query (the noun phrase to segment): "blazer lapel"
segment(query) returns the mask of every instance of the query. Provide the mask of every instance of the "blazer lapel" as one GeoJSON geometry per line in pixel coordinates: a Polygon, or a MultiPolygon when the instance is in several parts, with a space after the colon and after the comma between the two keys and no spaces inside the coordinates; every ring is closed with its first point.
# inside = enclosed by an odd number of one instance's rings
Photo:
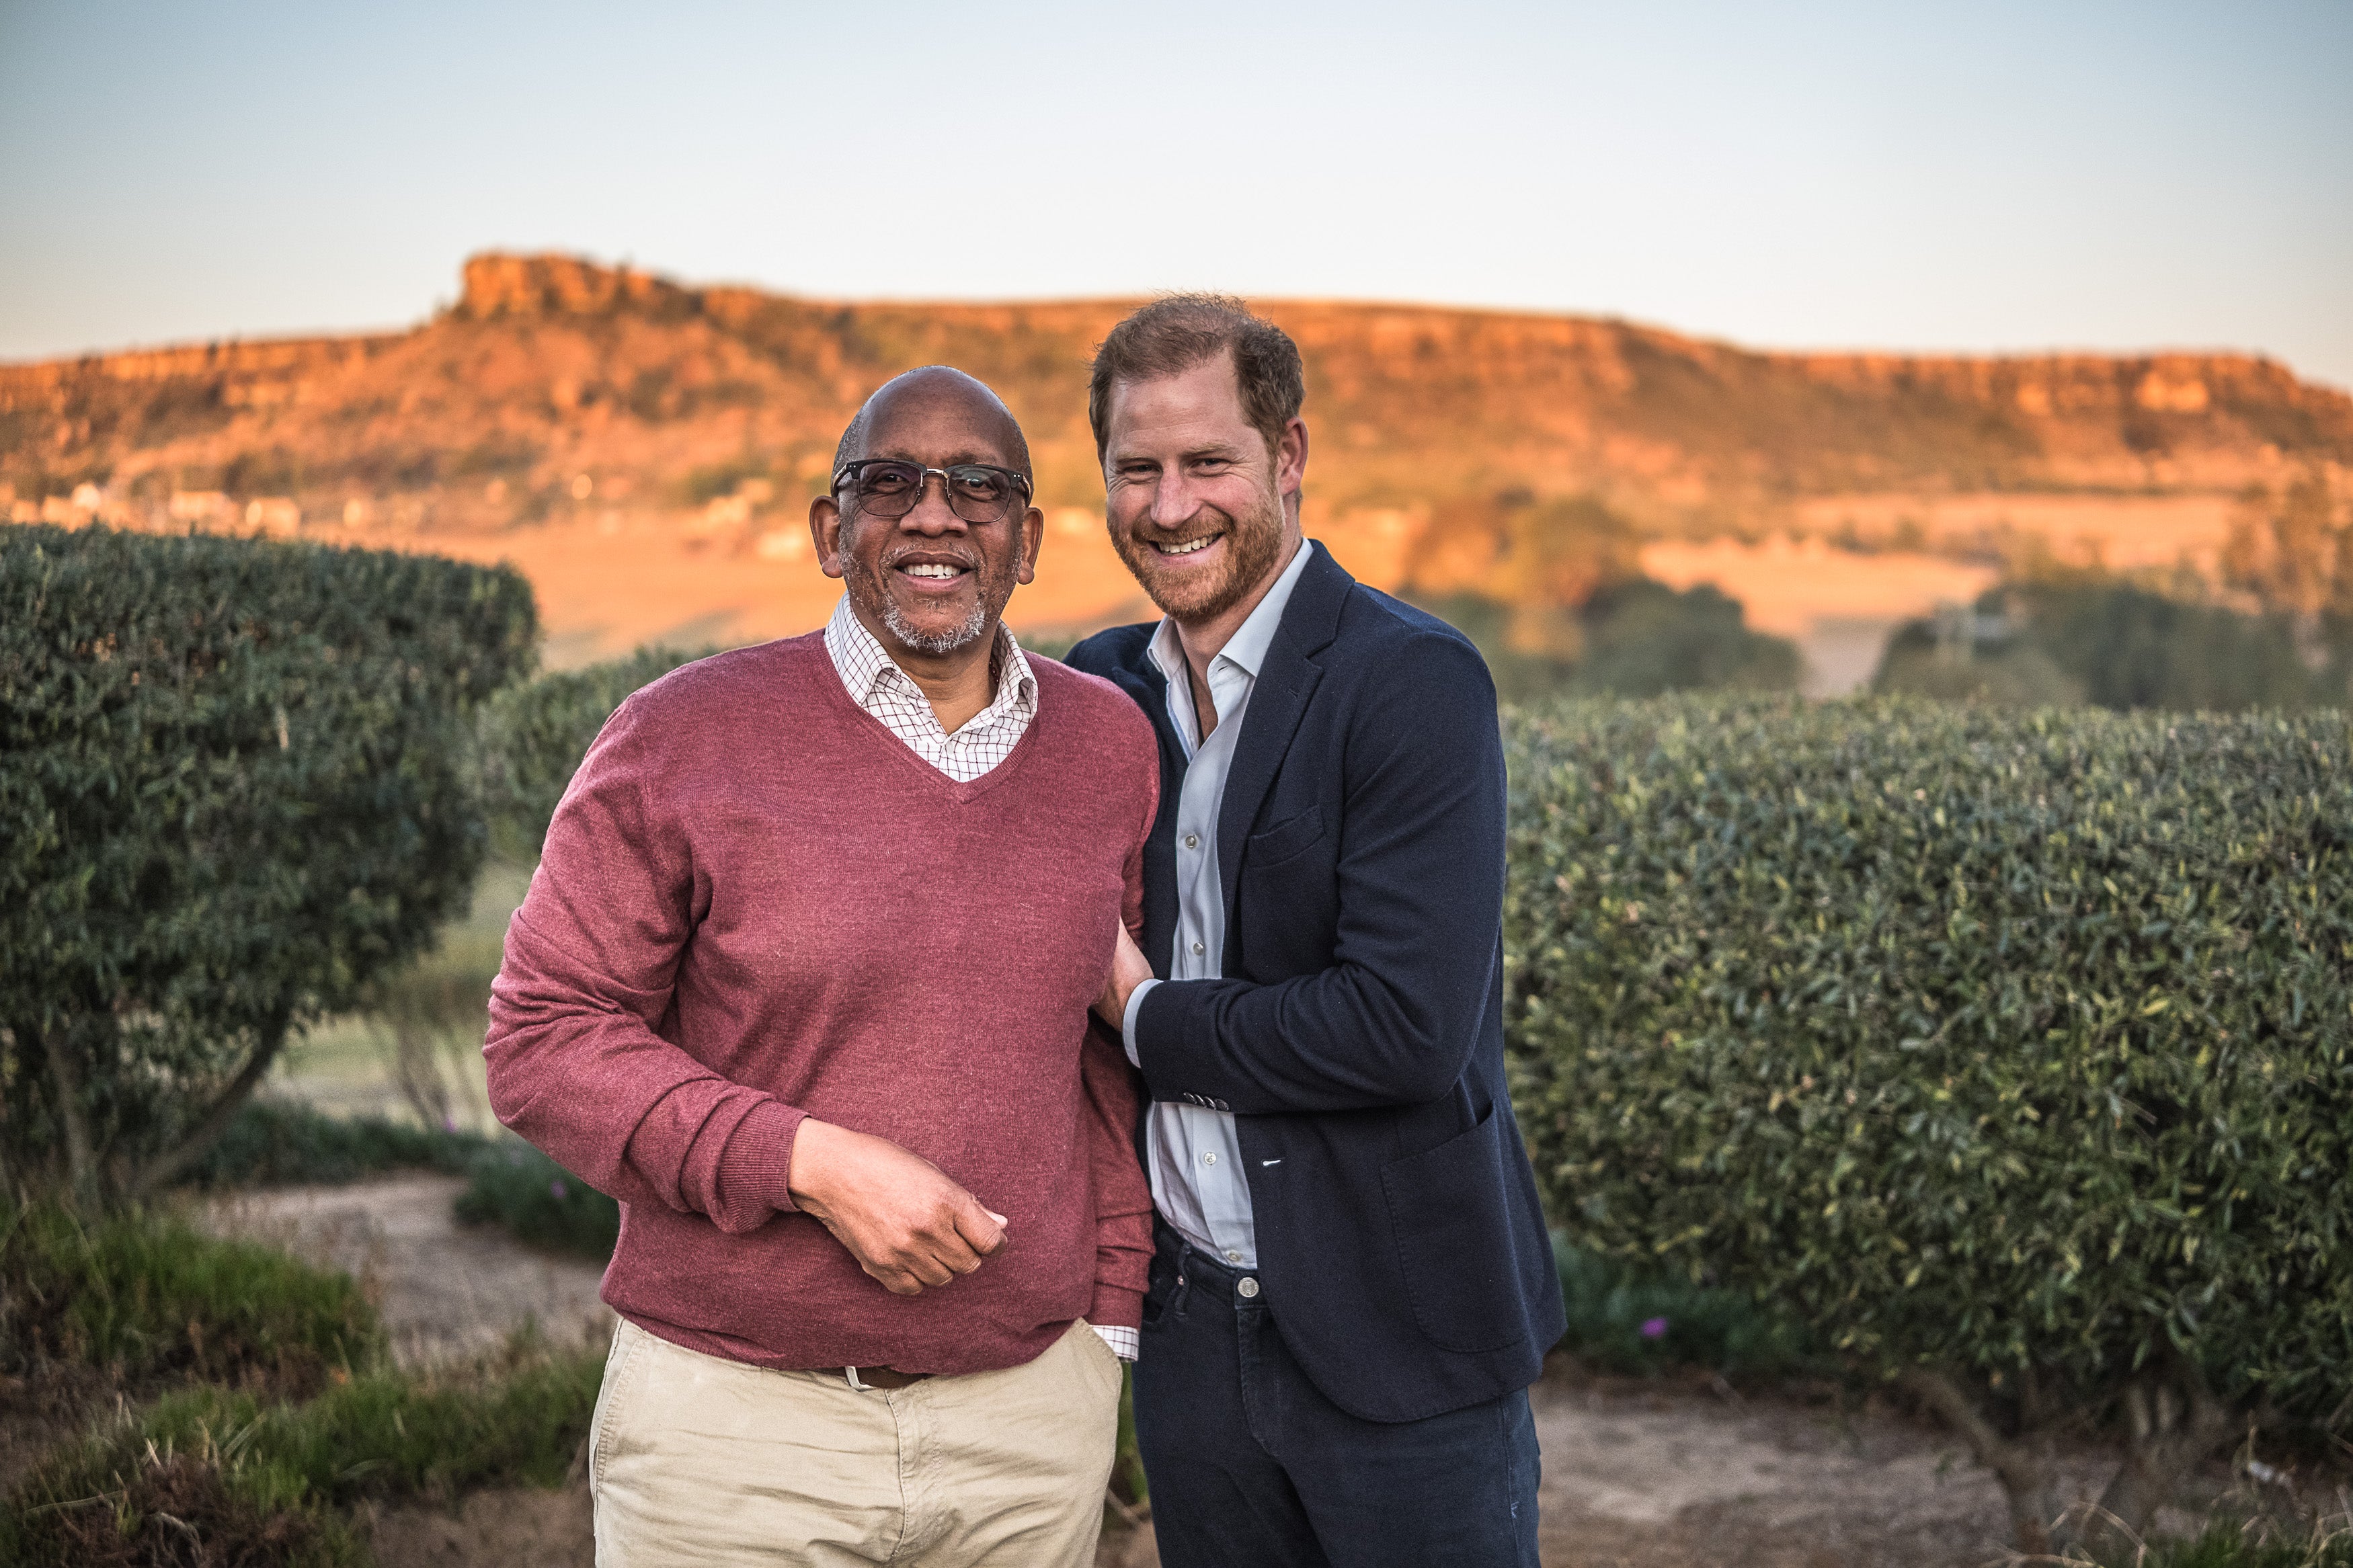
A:
{"type": "Polygon", "coordinates": [[[1340,609],[1356,582],[1320,544],[1311,541],[1306,547],[1315,552],[1295,586],[1251,691],[1219,810],[1218,839],[1220,884],[1229,942],[1236,929],[1234,917],[1242,846],[1324,672],[1314,658],[1335,637],[1340,609]]]}

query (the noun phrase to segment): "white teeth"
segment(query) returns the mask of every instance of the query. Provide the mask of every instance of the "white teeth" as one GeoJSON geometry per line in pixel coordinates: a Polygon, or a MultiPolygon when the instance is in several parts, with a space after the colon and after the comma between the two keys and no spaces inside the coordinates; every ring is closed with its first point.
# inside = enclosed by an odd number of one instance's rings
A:
{"type": "Polygon", "coordinates": [[[904,568],[907,575],[928,578],[950,578],[962,574],[962,569],[949,564],[921,563],[904,568]]]}
{"type": "Polygon", "coordinates": [[[1158,546],[1160,552],[1170,556],[1188,554],[1205,548],[1213,542],[1217,536],[1209,536],[1183,544],[1158,546]]]}

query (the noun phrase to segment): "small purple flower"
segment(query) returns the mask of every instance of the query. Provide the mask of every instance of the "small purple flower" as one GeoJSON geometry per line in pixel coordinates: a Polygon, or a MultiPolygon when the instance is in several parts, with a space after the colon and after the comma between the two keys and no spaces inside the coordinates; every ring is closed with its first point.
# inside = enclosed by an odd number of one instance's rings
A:
{"type": "Polygon", "coordinates": [[[1640,1326],[1639,1332],[1644,1339],[1654,1341],[1663,1338],[1669,1330],[1669,1320],[1664,1315],[1645,1320],[1640,1326]]]}
{"type": "Polygon", "coordinates": [[[565,1198],[567,1191],[565,1184],[560,1177],[550,1182],[550,1191],[553,1197],[560,1202],[565,1198]]]}
{"type": "Polygon", "coordinates": [[[453,1114],[445,1114],[443,1124],[445,1132],[454,1133],[457,1130],[457,1124],[453,1114]]]}

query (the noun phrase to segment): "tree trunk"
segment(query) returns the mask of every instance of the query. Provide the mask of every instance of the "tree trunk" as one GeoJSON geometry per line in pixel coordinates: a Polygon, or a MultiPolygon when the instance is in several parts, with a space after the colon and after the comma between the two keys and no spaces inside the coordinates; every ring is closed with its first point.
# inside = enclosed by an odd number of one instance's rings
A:
{"type": "Polygon", "coordinates": [[[2213,1395],[2196,1366],[2175,1355],[2162,1372],[2126,1389],[2127,1458],[2105,1489],[2097,1506],[2078,1527],[2069,1529],[2062,1544],[2084,1546],[2094,1552],[2132,1551],[2144,1537],[2149,1521],[2188,1474],[2238,1432],[2239,1414],[2213,1395]]]}
{"type": "Polygon", "coordinates": [[[2014,1547],[2028,1558],[2049,1555],[2052,1550],[2052,1527],[2058,1516],[2056,1475],[2046,1448],[2027,1440],[2014,1440],[2001,1436],[1975,1401],[1948,1373],[1917,1367],[1899,1377],[1899,1384],[1939,1415],[1962,1436],[1979,1463],[1992,1472],[2003,1489],[2010,1513],[2014,1547]]]}
{"type": "Polygon", "coordinates": [[[277,1019],[262,1033],[247,1062],[179,1144],[160,1154],[141,1167],[127,1184],[126,1194],[134,1199],[145,1198],[180,1174],[215,1143],[249,1098],[284,1045],[290,1029],[287,1019],[277,1019]]]}
{"type": "Polygon", "coordinates": [[[60,1121],[66,1134],[69,1184],[77,1202],[94,1207],[100,1200],[98,1160],[82,1092],[82,1074],[61,1029],[37,1029],[47,1058],[60,1121]]]}

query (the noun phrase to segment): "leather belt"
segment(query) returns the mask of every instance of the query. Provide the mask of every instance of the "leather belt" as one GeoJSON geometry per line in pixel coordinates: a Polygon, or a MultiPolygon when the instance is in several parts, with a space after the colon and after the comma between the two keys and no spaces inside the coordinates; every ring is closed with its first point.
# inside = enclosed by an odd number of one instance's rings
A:
{"type": "MultiPolygon", "coordinates": [[[[906,1373],[886,1366],[844,1367],[839,1369],[849,1387],[860,1392],[873,1390],[892,1391],[905,1388],[932,1375],[926,1373],[906,1373]]],[[[818,1369],[828,1373],[837,1369],[818,1369]]]]}

